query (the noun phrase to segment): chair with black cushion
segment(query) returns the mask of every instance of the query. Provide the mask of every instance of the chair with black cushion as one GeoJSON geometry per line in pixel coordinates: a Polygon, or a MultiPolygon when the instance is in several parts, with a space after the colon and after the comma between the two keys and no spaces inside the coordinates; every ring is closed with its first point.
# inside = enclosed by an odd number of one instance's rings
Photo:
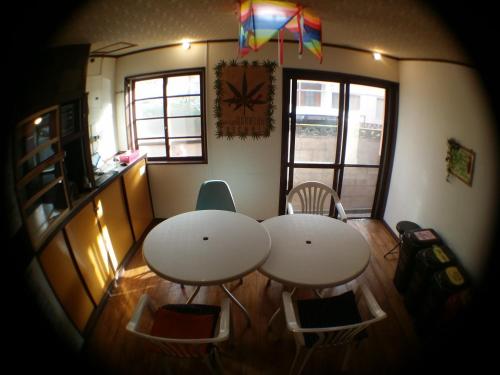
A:
{"type": "Polygon", "coordinates": [[[343,206],[335,190],[328,186],[320,182],[314,181],[309,181],[298,185],[291,189],[287,196],[286,203],[287,214],[301,213],[316,214],[324,215],[324,211],[329,213],[331,200],[333,200],[337,214],[337,218],[347,223],[347,216],[343,206]],[[295,201],[296,206],[295,208],[291,202],[295,201]]]}
{"type": "Polygon", "coordinates": [[[199,190],[196,206],[196,210],[223,210],[236,212],[236,209],[232,193],[226,181],[220,180],[208,180],[203,182],[199,190]]]}
{"type": "Polygon", "coordinates": [[[306,299],[293,301],[290,292],[283,292],[282,296],[287,328],[293,333],[296,345],[296,353],[290,369],[290,374],[300,374],[314,350],[343,345],[347,346],[342,366],[345,370],[349,355],[351,344],[359,341],[367,336],[366,329],[371,325],[385,318],[386,314],[380,307],[369,288],[365,285],[361,285],[354,291],[349,291],[340,295],[327,298],[306,299]],[[366,312],[358,307],[362,305],[366,306],[366,312]],[[298,359],[303,356],[302,360],[298,359]]]}
{"type": "MultiPolygon", "coordinates": [[[[224,299],[221,306],[196,304],[169,304],[159,307],[147,294],[143,294],[138,303],[126,328],[130,332],[151,342],[164,354],[168,357],[183,358],[199,358],[203,360],[212,374],[222,373],[222,366],[218,352],[217,344],[229,339],[230,335],[230,306],[228,298],[224,299]]],[[[170,368],[166,367],[169,374],[170,368]]]]}
{"type": "Polygon", "coordinates": [[[413,222],[409,221],[401,221],[396,224],[396,230],[398,231],[399,237],[397,242],[394,246],[393,248],[392,248],[384,254],[384,258],[385,258],[389,255],[394,253],[398,247],[402,244],[404,234],[407,232],[413,231],[421,228],[420,227],[419,225],[413,222]]]}

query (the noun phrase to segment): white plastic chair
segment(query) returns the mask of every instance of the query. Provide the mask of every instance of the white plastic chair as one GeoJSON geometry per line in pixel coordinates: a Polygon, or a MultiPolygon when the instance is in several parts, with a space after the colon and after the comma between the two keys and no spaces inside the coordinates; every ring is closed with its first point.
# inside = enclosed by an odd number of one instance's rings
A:
{"type": "Polygon", "coordinates": [[[282,296],[286,322],[288,330],[292,332],[296,343],[296,353],[290,369],[290,374],[300,374],[314,350],[321,348],[343,345],[347,345],[342,367],[344,371],[349,357],[351,344],[361,338],[364,330],[374,323],[386,318],[386,314],[380,307],[369,288],[364,284],[357,288],[355,294],[351,291],[335,297],[292,301],[291,293],[283,292],[282,296]],[[366,305],[370,316],[363,320],[359,312],[358,305],[363,300],[366,305]],[[298,358],[305,349],[306,353],[300,364],[298,358]]]}
{"type": "Polygon", "coordinates": [[[324,215],[325,202],[328,211],[330,207],[330,199],[333,198],[338,215],[338,219],[347,222],[347,216],[338,196],[336,192],[330,187],[320,182],[314,181],[309,181],[298,185],[291,189],[287,196],[286,205],[287,213],[292,214],[297,211],[301,213],[316,214],[324,215]],[[293,209],[292,200],[296,194],[299,199],[300,205],[299,209],[293,209]]]}
{"type": "MultiPolygon", "coordinates": [[[[159,308],[155,302],[147,294],[143,294],[140,299],[131,318],[126,327],[128,331],[138,336],[148,340],[158,347],[162,353],[169,357],[184,358],[201,358],[212,374],[219,374],[223,372],[216,344],[229,339],[230,335],[230,303],[228,298],[224,299],[221,306],[213,337],[187,338],[156,336],[151,334],[152,329],[159,318],[157,312],[159,308]]],[[[171,314],[172,320],[166,322],[172,326],[176,326],[178,322],[175,317],[182,313],[174,309],[174,314],[171,314]]],[[[189,323],[189,319],[193,318],[193,325],[197,324],[195,314],[186,314],[182,320],[183,324],[189,323]]],[[[213,308],[215,306],[201,305],[166,305],[165,307],[170,306],[203,307],[213,308]]],[[[170,370],[167,365],[168,374],[170,370]]]]}
{"type": "MultiPolygon", "coordinates": [[[[333,198],[338,215],[338,219],[347,222],[347,216],[338,196],[335,190],[324,184],[316,181],[309,181],[298,185],[291,189],[287,196],[286,203],[286,214],[293,214],[297,211],[301,213],[324,215],[325,202],[329,211],[330,206],[330,199],[333,198]],[[300,210],[295,210],[291,202],[296,194],[299,199],[300,205],[300,210]]],[[[271,284],[271,279],[267,279],[266,288],[271,284]]],[[[316,291],[317,295],[320,292],[316,291]]],[[[271,323],[273,319],[269,322],[271,323]]]]}

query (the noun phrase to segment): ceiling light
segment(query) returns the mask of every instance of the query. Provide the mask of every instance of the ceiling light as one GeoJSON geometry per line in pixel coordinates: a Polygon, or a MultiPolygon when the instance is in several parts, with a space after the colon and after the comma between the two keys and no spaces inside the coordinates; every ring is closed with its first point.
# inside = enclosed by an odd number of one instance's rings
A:
{"type": "Polygon", "coordinates": [[[41,124],[42,120],[43,120],[42,117],[39,117],[34,120],[34,125],[38,125],[41,124]]]}
{"type": "Polygon", "coordinates": [[[374,60],[378,61],[382,60],[382,55],[378,52],[373,52],[373,56],[374,60]]]}
{"type": "Polygon", "coordinates": [[[182,47],[187,50],[188,49],[190,48],[191,44],[189,40],[183,40],[182,43],[182,47]]]}

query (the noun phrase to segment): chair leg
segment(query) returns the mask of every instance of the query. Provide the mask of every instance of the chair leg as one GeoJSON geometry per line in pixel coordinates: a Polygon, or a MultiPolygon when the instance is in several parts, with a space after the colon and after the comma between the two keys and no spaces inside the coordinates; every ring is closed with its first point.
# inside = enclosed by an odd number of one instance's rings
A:
{"type": "Polygon", "coordinates": [[[302,350],[302,347],[296,344],[296,346],[295,355],[290,368],[289,375],[293,375],[294,374],[294,370],[297,363],[302,350]]]}
{"type": "Polygon", "coordinates": [[[170,360],[169,362],[168,358],[164,357],[164,364],[165,364],[164,368],[166,372],[167,375],[173,375],[172,368],[171,370],[170,364],[170,360]]]}
{"type": "Polygon", "coordinates": [[[271,284],[271,279],[268,278],[267,282],[266,283],[266,288],[270,286],[271,284]]]}
{"type": "Polygon", "coordinates": [[[302,362],[296,375],[300,375],[302,372],[313,351],[314,349],[314,347],[312,348],[307,349],[306,354],[302,362]]]}
{"type": "Polygon", "coordinates": [[[343,372],[347,369],[347,365],[350,357],[352,346],[353,345],[349,345],[351,344],[347,345],[343,360],[341,370],[343,372]]]}
{"type": "Polygon", "coordinates": [[[209,370],[210,374],[214,375],[218,375],[217,369],[215,368],[211,362],[210,355],[210,354],[202,358],[204,363],[209,370]]]}
{"type": "Polygon", "coordinates": [[[213,355],[217,370],[220,374],[224,374],[223,367],[220,357],[219,351],[216,347],[213,352],[213,355]]]}
{"type": "Polygon", "coordinates": [[[385,259],[388,255],[393,254],[397,247],[399,247],[401,243],[401,240],[398,240],[398,241],[393,248],[392,247],[389,251],[384,254],[384,257],[385,259]]]}
{"type": "Polygon", "coordinates": [[[233,315],[231,313],[229,318],[230,322],[230,325],[229,340],[229,345],[230,349],[234,349],[235,345],[235,336],[233,315]]]}
{"type": "Polygon", "coordinates": [[[203,361],[209,370],[211,375],[218,375],[223,374],[223,371],[222,364],[218,355],[218,351],[217,348],[213,348],[212,350],[207,356],[203,357],[203,361]]]}

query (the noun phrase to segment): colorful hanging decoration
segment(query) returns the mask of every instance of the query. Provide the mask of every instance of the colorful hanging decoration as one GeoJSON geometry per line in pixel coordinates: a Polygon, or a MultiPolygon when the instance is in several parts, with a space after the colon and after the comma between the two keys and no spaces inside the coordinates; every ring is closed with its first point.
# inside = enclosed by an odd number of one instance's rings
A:
{"type": "Polygon", "coordinates": [[[242,58],[252,50],[257,51],[272,38],[278,34],[279,48],[279,56],[280,66],[283,62],[283,52],[284,30],[289,29],[299,43],[299,55],[302,55],[304,46],[309,50],[322,62],[321,27],[321,23],[320,18],[314,15],[310,10],[292,2],[265,0],[240,0],[240,24],[239,47],[239,54],[242,58]]]}

